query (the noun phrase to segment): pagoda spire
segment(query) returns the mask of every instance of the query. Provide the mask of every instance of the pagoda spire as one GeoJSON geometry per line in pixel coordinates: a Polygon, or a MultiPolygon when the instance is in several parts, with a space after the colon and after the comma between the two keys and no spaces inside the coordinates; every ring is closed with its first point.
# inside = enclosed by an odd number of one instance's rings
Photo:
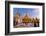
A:
{"type": "Polygon", "coordinates": [[[28,17],[28,9],[26,7],[26,15],[24,16],[28,17]]]}
{"type": "Polygon", "coordinates": [[[20,16],[18,7],[16,10],[16,15],[20,16]]]}

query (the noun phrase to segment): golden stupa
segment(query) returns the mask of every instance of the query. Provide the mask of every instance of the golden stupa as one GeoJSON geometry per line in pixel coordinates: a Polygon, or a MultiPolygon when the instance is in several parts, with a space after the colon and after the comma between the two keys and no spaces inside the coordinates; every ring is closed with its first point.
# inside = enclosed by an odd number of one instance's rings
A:
{"type": "Polygon", "coordinates": [[[31,19],[29,18],[27,12],[26,14],[22,20],[23,23],[27,23],[31,22],[31,19]]]}

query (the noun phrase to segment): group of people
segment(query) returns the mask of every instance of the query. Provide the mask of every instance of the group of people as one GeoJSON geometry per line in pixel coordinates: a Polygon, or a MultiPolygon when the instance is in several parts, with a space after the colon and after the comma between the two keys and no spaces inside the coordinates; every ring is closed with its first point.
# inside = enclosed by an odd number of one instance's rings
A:
{"type": "Polygon", "coordinates": [[[33,19],[34,27],[39,27],[39,22],[40,24],[39,19],[35,18],[37,19],[33,19]]]}

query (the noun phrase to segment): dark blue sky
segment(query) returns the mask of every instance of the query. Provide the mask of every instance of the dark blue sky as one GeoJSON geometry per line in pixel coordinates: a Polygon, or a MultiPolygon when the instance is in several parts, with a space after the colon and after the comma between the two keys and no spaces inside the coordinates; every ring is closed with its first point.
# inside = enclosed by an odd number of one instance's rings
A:
{"type": "Polygon", "coordinates": [[[16,15],[16,11],[18,10],[18,12],[21,16],[25,14],[23,13],[28,13],[32,16],[38,16],[39,15],[39,11],[38,13],[37,9],[33,8],[13,8],[13,14],[16,15]]]}

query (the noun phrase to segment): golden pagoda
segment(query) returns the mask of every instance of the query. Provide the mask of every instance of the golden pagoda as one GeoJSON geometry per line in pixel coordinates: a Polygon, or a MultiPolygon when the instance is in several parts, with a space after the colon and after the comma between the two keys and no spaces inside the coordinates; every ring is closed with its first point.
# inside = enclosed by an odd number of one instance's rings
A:
{"type": "Polygon", "coordinates": [[[26,14],[22,20],[23,23],[29,23],[31,20],[28,16],[27,12],[26,14]]]}

